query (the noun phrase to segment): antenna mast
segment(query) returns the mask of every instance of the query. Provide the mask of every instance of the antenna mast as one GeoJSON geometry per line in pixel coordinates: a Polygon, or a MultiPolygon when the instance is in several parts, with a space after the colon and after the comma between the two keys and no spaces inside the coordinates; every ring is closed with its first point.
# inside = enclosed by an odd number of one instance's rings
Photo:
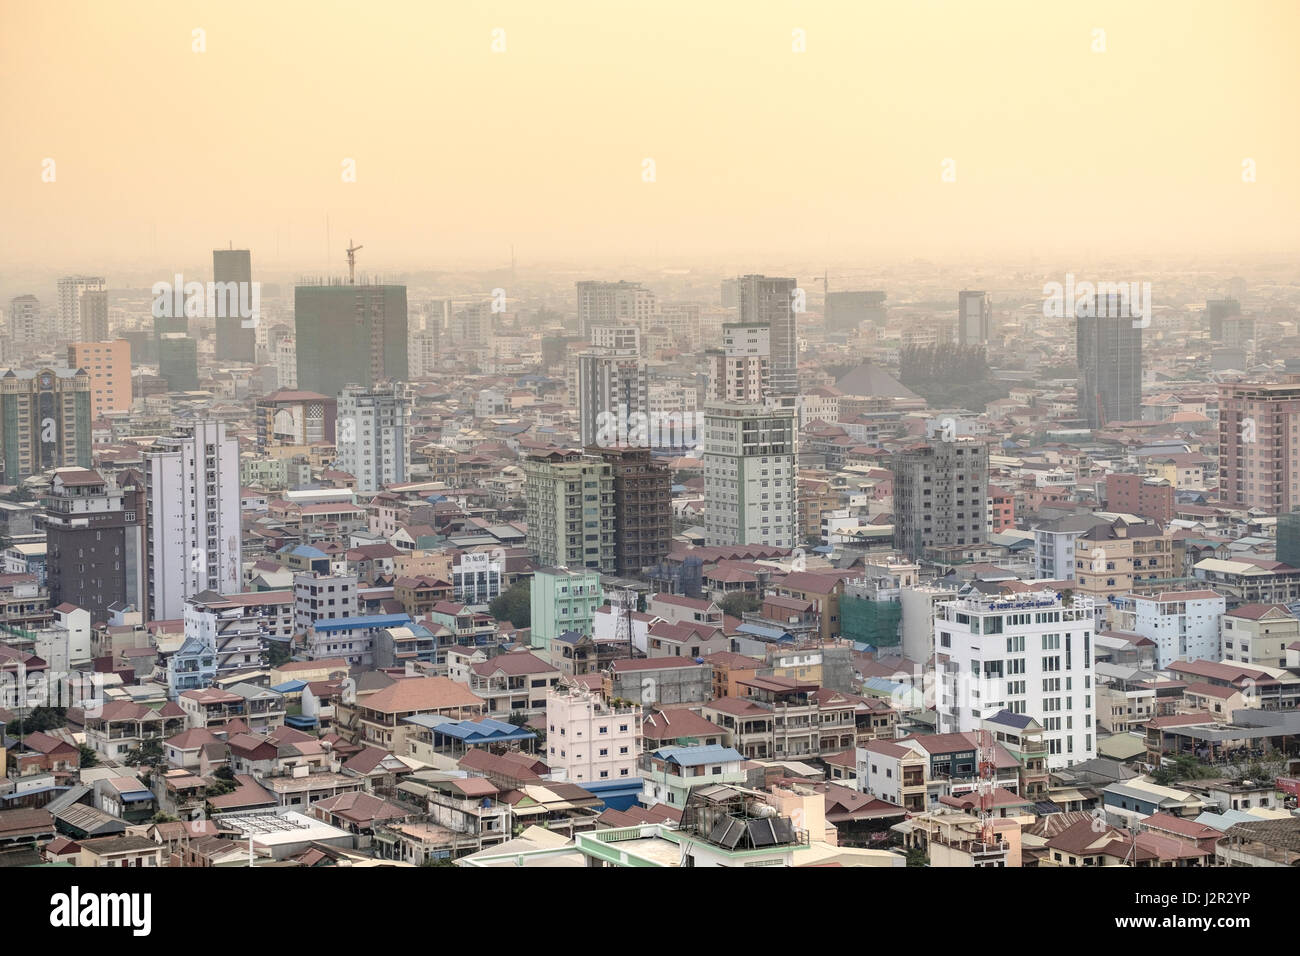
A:
{"type": "Polygon", "coordinates": [[[977,732],[979,782],[977,788],[979,799],[980,841],[987,847],[994,844],[993,810],[994,794],[996,787],[996,758],[992,733],[986,729],[982,729],[977,732]]]}

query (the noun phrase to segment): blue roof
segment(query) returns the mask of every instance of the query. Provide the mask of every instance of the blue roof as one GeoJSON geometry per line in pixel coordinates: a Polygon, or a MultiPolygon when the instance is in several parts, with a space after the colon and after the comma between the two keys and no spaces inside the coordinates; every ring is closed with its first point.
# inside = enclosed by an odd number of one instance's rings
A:
{"type": "Polygon", "coordinates": [[[287,545],[278,552],[283,553],[287,552],[295,556],[315,558],[324,558],[328,556],[322,551],[310,545],[297,545],[295,546],[287,545]]]}
{"type": "Polygon", "coordinates": [[[738,625],[736,631],[770,639],[775,641],[792,640],[793,636],[788,632],[778,628],[767,627],[748,622],[738,625]]]}
{"type": "Polygon", "coordinates": [[[536,734],[523,728],[488,718],[478,720],[448,721],[438,724],[432,728],[435,734],[451,737],[469,743],[500,742],[535,739],[536,734]]]}
{"type": "Polygon", "coordinates": [[[301,680],[290,680],[283,683],[271,687],[270,689],[282,694],[293,693],[300,691],[308,682],[301,680]]]}
{"type": "Polygon", "coordinates": [[[706,764],[742,761],[744,757],[733,748],[716,745],[704,745],[706,746],[664,748],[654,752],[653,757],[682,766],[698,766],[706,764]]]}
{"type": "Polygon", "coordinates": [[[374,628],[393,627],[406,625],[412,622],[408,614],[369,615],[329,620],[317,621],[313,626],[316,631],[329,631],[374,628]]]}

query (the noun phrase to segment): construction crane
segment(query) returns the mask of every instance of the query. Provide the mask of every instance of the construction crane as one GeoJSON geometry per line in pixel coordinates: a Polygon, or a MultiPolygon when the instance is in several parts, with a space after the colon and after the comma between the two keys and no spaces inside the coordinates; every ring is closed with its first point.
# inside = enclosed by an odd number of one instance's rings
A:
{"type": "Polygon", "coordinates": [[[993,805],[996,786],[996,756],[993,735],[988,729],[977,730],[978,759],[978,782],[977,786],[980,828],[980,841],[987,847],[992,847],[994,843],[993,805]]]}
{"type": "Polygon", "coordinates": [[[349,246],[346,250],[349,270],[349,285],[355,285],[355,253],[365,247],[362,246],[353,246],[351,238],[349,240],[349,246]]]}

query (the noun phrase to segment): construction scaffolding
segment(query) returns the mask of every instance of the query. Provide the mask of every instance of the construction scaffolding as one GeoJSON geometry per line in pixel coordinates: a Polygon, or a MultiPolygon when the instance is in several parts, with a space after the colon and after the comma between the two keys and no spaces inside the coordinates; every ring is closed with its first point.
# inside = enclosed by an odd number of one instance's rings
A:
{"type": "Polygon", "coordinates": [[[840,616],[841,636],[846,639],[880,648],[896,646],[901,643],[902,606],[898,601],[876,600],[854,596],[846,593],[840,597],[840,616]]]}

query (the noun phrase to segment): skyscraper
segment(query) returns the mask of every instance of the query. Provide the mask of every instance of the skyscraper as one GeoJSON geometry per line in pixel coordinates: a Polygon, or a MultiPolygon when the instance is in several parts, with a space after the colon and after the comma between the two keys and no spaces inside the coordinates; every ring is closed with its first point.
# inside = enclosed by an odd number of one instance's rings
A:
{"type": "Polygon", "coordinates": [[[108,337],[108,292],[104,289],[87,289],[80,297],[80,327],[79,341],[105,341],[108,337]]]}
{"type": "Polygon", "coordinates": [[[241,527],[238,440],[227,436],[224,422],[201,421],[189,426],[189,434],[161,439],[145,455],[147,470],[147,619],[173,620],[182,618],[185,600],[206,590],[232,595],[241,589],[241,527]]]}
{"type": "Polygon", "coordinates": [[[160,335],[158,342],[159,354],[158,358],[159,376],[167,382],[168,390],[173,392],[198,390],[199,385],[197,351],[197,342],[188,335],[177,332],[171,332],[160,335]]]}
{"type": "Polygon", "coordinates": [[[409,392],[404,383],[390,382],[369,387],[347,386],[341,392],[338,402],[337,451],[338,468],[356,477],[358,492],[372,493],[380,490],[384,485],[407,481],[410,473],[409,392]]]}
{"type": "Polygon", "coordinates": [[[750,325],[765,325],[769,327],[770,357],[770,392],[778,396],[795,396],[799,393],[798,370],[798,350],[795,303],[798,282],[792,278],[771,278],[759,275],[746,275],[738,279],[738,295],[741,324],[750,325]]]}
{"type": "Polygon", "coordinates": [[[827,293],[825,297],[825,327],[828,332],[854,331],[865,321],[877,325],[884,325],[887,317],[885,304],[886,295],[885,291],[837,291],[827,293]]]}
{"type": "Polygon", "coordinates": [[[619,436],[625,434],[625,430],[616,424],[636,415],[645,415],[648,410],[648,377],[646,363],[640,358],[638,329],[631,327],[592,327],[593,348],[578,356],[578,383],[580,436],[584,446],[610,442],[600,436],[610,433],[612,425],[619,436]]]}
{"type": "Polygon", "coordinates": [[[109,412],[130,410],[132,399],[131,364],[131,352],[129,343],[124,339],[112,341],[96,341],[73,343],[68,346],[68,367],[85,369],[91,379],[92,395],[92,418],[96,419],[109,412]]]}
{"type": "MultiPolygon", "coordinates": [[[[88,340],[85,334],[84,325],[87,317],[93,322],[101,300],[95,299],[86,308],[86,312],[83,316],[83,298],[86,292],[98,292],[106,289],[106,280],[102,277],[76,275],[61,277],[57,283],[59,311],[56,332],[57,339],[62,342],[88,340]]],[[[105,328],[101,337],[107,337],[106,320],[106,300],[104,300],[104,316],[105,328]]]]}
{"type": "Polygon", "coordinates": [[[1141,419],[1142,345],[1141,319],[1132,317],[1128,304],[1115,295],[1107,296],[1097,295],[1092,309],[1082,306],[1076,320],[1076,354],[1079,373],[1078,394],[1079,417],[1086,420],[1090,429],[1097,429],[1112,421],[1133,421],[1141,419]]]}
{"type": "Polygon", "coordinates": [[[370,386],[386,380],[403,380],[408,373],[407,289],[399,285],[319,285],[297,287],[295,291],[295,336],[297,379],[296,388],[336,396],[348,385],[370,386]]]}
{"type": "Polygon", "coordinates": [[[43,327],[39,301],[36,296],[28,294],[11,299],[8,331],[10,339],[15,349],[22,349],[49,342],[49,330],[43,327]]]}
{"type": "Polygon", "coordinates": [[[627,282],[579,281],[576,285],[579,332],[584,339],[590,336],[592,327],[600,325],[613,326],[627,321],[641,329],[656,311],[655,293],[638,283],[627,282]]]}
{"type": "Polygon", "coordinates": [[[91,380],[85,370],[41,368],[37,369],[10,369],[0,376],[0,448],[4,449],[2,483],[15,484],[30,476],[52,468],[71,466],[91,467],[91,380]]]}
{"type": "Polygon", "coordinates": [[[722,325],[723,349],[707,351],[709,377],[706,393],[707,400],[747,403],[759,403],[769,389],[771,362],[769,326],[762,324],[735,324],[722,325]]]}
{"type": "Polygon", "coordinates": [[[895,453],[893,465],[894,478],[895,546],[912,559],[923,557],[928,548],[978,546],[986,541],[988,498],[988,447],[981,442],[967,439],[945,440],[933,439],[895,453]]]}
{"type": "Polygon", "coordinates": [[[796,434],[794,410],[757,404],[707,402],[704,409],[704,442],[702,458],[705,476],[705,528],[707,545],[759,544],[793,548],[799,543],[796,489],[796,434]]]}
{"type": "Polygon", "coordinates": [[[979,345],[987,343],[990,336],[992,316],[991,301],[989,293],[981,291],[960,291],[958,299],[958,318],[957,325],[959,345],[979,345]]]}
{"type": "Polygon", "coordinates": [[[1271,514],[1286,515],[1300,504],[1300,467],[1294,430],[1300,425],[1300,383],[1237,383],[1219,385],[1219,502],[1227,507],[1259,508],[1271,514]]]}
{"type": "MultiPolygon", "coordinates": [[[[254,362],[256,355],[256,330],[253,326],[245,327],[245,318],[238,315],[215,316],[215,359],[254,362]]],[[[251,289],[251,251],[246,249],[240,250],[213,250],[213,274],[215,283],[247,283],[251,289]]],[[[231,301],[231,297],[218,293],[218,301],[231,301]]],[[[236,290],[233,300],[240,301],[239,294],[236,290]]]]}

